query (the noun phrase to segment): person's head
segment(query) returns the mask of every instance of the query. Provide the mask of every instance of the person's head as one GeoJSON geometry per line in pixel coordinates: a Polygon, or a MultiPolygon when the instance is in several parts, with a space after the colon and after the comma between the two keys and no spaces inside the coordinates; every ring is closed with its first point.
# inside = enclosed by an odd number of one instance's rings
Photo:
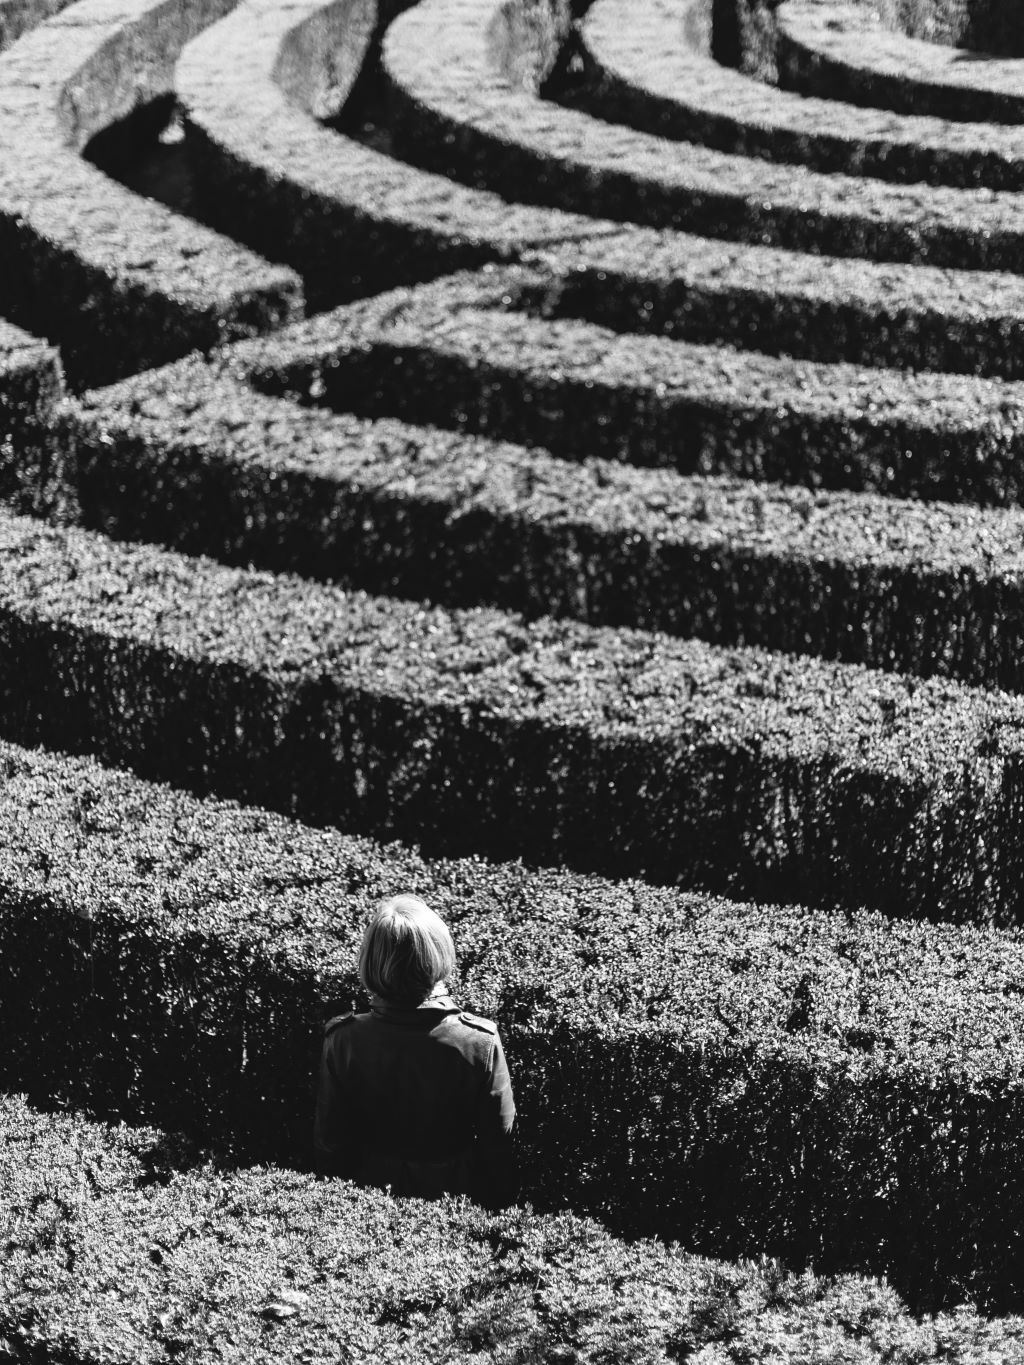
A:
{"type": "Polygon", "coordinates": [[[434,987],[452,976],[456,967],[455,951],[450,933],[443,921],[418,897],[406,894],[390,898],[378,909],[365,930],[359,956],[358,977],[368,991],[388,1000],[419,1002],[429,996],[434,987]]]}

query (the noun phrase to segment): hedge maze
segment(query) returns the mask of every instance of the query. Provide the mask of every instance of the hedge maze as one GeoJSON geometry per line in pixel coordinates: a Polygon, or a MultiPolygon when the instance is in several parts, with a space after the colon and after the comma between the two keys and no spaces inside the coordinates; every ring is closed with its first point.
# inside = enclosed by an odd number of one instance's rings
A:
{"type": "Polygon", "coordinates": [[[5,937],[0,962],[0,1361],[97,1365],[168,1362],[661,1361],[907,1365],[1024,1360],[1024,699],[1024,35],[1010,8],[979,0],[854,2],[731,0],[0,0],[0,893],[5,937]],[[309,1174],[312,1081],[322,1019],[361,1000],[353,959],[367,910],[397,888],[423,894],[455,927],[463,1002],[500,1020],[520,1103],[521,1209],[396,1201],[309,1174]]]}

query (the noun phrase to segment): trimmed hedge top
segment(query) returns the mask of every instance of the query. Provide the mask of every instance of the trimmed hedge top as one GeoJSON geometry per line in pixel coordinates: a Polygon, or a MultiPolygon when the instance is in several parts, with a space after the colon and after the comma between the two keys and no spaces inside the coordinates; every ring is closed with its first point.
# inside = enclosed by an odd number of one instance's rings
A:
{"type": "MultiPolygon", "coordinates": [[[[63,374],[59,354],[52,346],[0,318],[0,443],[7,441],[16,433],[21,434],[29,427],[36,432],[52,417],[63,388],[63,374]]],[[[5,453],[5,464],[17,460],[17,454],[12,450],[5,453]]]]}
{"type": "Polygon", "coordinates": [[[31,519],[0,513],[0,547],[6,562],[0,585],[0,610],[8,618],[139,644],[170,656],[241,668],[290,685],[332,677],[339,685],[419,706],[449,707],[467,719],[485,715],[610,736],[660,738],[675,747],[695,743],[705,729],[747,737],[765,754],[832,756],[843,763],[901,772],[903,780],[933,778],[981,755],[1017,753],[1016,729],[1024,722],[1024,703],[1005,694],[981,692],[939,680],[918,681],[804,658],[715,649],[696,641],[542,619],[532,623],[486,608],[454,612],[344,591],[284,576],[240,570],[141,546],[119,545],[88,532],[48,527],[31,519]],[[1003,741],[992,750],[993,728],[1003,741]]]}
{"type": "Polygon", "coordinates": [[[0,0],[0,52],[9,47],[24,33],[53,14],[67,7],[73,0],[0,0]]]}
{"type": "MultiPolygon", "coordinates": [[[[895,118],[894,114],[780,90],[722,66],[702,43],[702,19],[710,0],[690,0],[681,8],[677,0],[599,0],[589,10],[581,32],[584,49],[596,89],[581,94],[586,106],[597,113],[667,137],[684,138],[732,152],[806,164],[819,171],[840,171],[892,180],[1016,190],[1024,189],[1024,159],[1016,130],[987,124],[956,124],[917,113],[895,118]]],[[[819,25],[830,35],[844,18],[829,4],[827,19],[819,25]]],[[[790,14],[790,28],[800,23],[792,5],[783,5],[779,15],[790,14]]],[[[855,46],[863,62],[863,19],[855,46]]],[[[815,82],[824,95],[828,82],[815,82]]],[[[863,13],[863,4],[845,7],[863,13]]]]}
{"type": "Polygon", "coordinates": [[[1024,1163],[1016,1140],[1022,1106],[1022,934],[888,921],[879,916],[748,905],[513,864],[425,861],[409,849],[302,827],[269,812],[194,797],[86,762],[2,745],[0,749],[0,897],[6,936],[0,975],[0,1022],[8,1041],[0,1084],[169,1124],[238,1157],[305,1162],[310,1140],[310,1082],[322,1018],[362,996],[353,976],[361,924],[380,898],[403,886],[425,896],[453,926],[460,955],[459,998],[500,1021],[513,1068],[519,1107],[523,1187],[530,1197],[596,1211],[614,1224],[741,1252],[758,1248],[833,1267],[883,1266],[919,1303],[955,1302],[964,1291],[992,1306],[1021,1302],[1016,1253],[1024,1163]]]}
{"type": "Polygon", "coordinates": [[[262,248],[316,279],[315,288],[333,302],[352,293],[344,279],[366,275],[376,289],[399,282],[411,271],[423,275],[495,258],[513,259],[530,246],[601,235],[615,228],[577,215],[515,204],[412,167],[315,121],[329,111],[324,100],[338,105],[363,56],[368,18],[353,11],[349,0],[309,0],[298,6],[285,0],[247,0],[188,44],[177,67],[175,85],[200,162],[208,161],[210,208],[226,229],[244,237],[258,231],[262,248]],[[338,235],[344,235],[349,249],[339,256],[338,235]],[[373,242],[374,231],[385,234],[380,246],[373,242]]]}
{"type": "Polygon", "coordinates": [[[4,632],[3,711],[8,738],[90,750],[149,774],[266,803],[318,820],[419,840],[437,853],[479,852],[742,890],[776,898],[872,904],[900,912],[1016,921],[1021,895],[1014,807],[1024,713],[1018,698],[824,662],[542,618],[532,623],[489,609],[449,612],[216,565],[8,516],[0,522],[0,610],[4,632]]]}
{"type": "Polygon", "coordinates": [[[618,1242],[597,1224],[568,1215],[541,1217],[518,1209],[492,1216],[461,1202],[394,1201],[380,1193],[270,1169],[225,1174],[193,1167],[148,1184],[143,1164],[160,1150],[154,1136],[34,1113],[14,1098],[0,1106],[3,1219],[13,1230],[1,1270],[0,1332],[10,1351],[108,1365],[147,1365],[197,1351],[232,1365],[371,1360],[386,1365],[444,1359],[456,1365],[563,1359],[594,1365],[613,1359],[626,1365],[689,1359],[698,1365],[736,1365],[772,1357],[782,1345],[792,1365],[921,1365],[946,1360],[1007,1361],[1024,1346],[1024,1324],[1018,1318],[985,1321],[969,1310],[916,1322],[889,1288],[874,1281],[787,1275],[772,1263],[724,1265],[649,1241],[618,1242]]]}
{"type": "MultiPolygon", "coordinates": [[[[910,37],[887,26],[876,7],[853,0],[785,0],[775,12],[778,28],[780,79],[794,89],[888,108],[907,115],[930,115],[941,119],[987,121],[1017,124],[1024,121],[1024,60],[986,54],[981,60],[972,60],[961,47],[910,37]]],[[[961,3],[957,7],[962,13],[968,8],[961,3]]],[[[918,4],[919,12],[929,7],[918,4]]]]}
{"type": "MultiPolygon", "coordinates": [[[[587,525],[605,534],[694,547],[756,551],[789,559],[813,559],[871,567],[903,567],[1008,584],[1024,572],[1024,512],[763,484],[737,479],[681,476],[671,470],[640,468],[610,460],[560,461],[544,451],[385,418],[358,418],[264,396],[197,360],[188,360],[85,395],[66,409],[68,429],[106,451],[124,441],[138,441],[152,465],[143,475],[161,506],[173,497],[171,466],[161,479],[156,462],[174,452],[195,451],[197,458],[218,459],[239,470],[260,468],[287,498],[287,485],[273,475],[307,475],[337,486],[339,498],[363,487],[407,496],[410,501],[438,502],[449,516],[502,511],[523,521],[587,525]]],[[[343,315],[337,315],[336,358],[344,362],[343,315]]],[[[168,540],[188,533],[167,521],[168,540]]],[[[379,364],[386,372],[391,357],[385,343],[379,364]]],[[[353,349],[368,335],[359,328],[353,349]]],[[[279,533],[289,533],[284,515],[279,533]]],[[[304,538],[312,528],[295,528],[304,538]]]]}
{"type": "MultiPolygon", "coordinates": [[[[528,271],[491,269],[371,300],[345,313],[342,332],[329,314],[287,331],[279,340],[240,345],[233,356],[269,392],[295,391],[342,409],[465,428],[499,438],[540,445],[571,458],[596,456],[717,473],[1002,504],[1021,501],[1020,469],[1024,392],[1019,384],[965,376],[810,362],[647,335],[625,335],[557,312],[563,286],[528,271]],[[360,350],[391,353],[390,367],[375,357],[360,365],[338,362],[360,350]],[[543,317],[550,296],[555,317],[543,317]]],[[[568,304],[576,313],[608,305],[585,300],[568,304]]],[[[600,279],[591,294],[604,295],[600,279]]]]}
{"type": "MultiPolygon", "coordinates": [[[[188,949],[207,962],[242,962],[255,994],[261,978],[306,995],[288,1023],[313,1024],[320,1003],[365,996],[354,973],[363,924],[380,900],[402,885],[425,897],[453,927],[460,955],[458,990],[483,1013],[498,1016],[517,1039],[561,1029],[580,1037],[675,1039],[680,1046],[722,1047],[815,1069],[824,1080],[964,1085],[1017,1092],[1024,1083],[1023,935],[1019,929],[927,923],[869,912],[754,905],[678,890],[510,863],[425,858],[410,847],[303,825],[272,811],[194,795],[80,758],[27,749],[0,741],[0,897],[12,942],[4,971],[21,972],[24,928],[52,940],[58,956],[78,916],[109,939],[102,953],[157,950],[171,976],[158,988],[150,970],[115,986],[114,1007],[153,1016],[144,1048],[160,1048],[163,1028],[180,1029],[172,953],[188,949]],[[803,1021],[796,1026],[793,1011],[803,1001],[803,1021]],[[168,994],[162,1013],[152,992],[168,994]]],[[[67,985],[52,977],[20,1005],[5,991],[7,1025],[43,1039],[50,1011],[81,1006],[82,1001],[55,1002],[67,985]]],[[[207,1000],[234,1068],[244,1064],[234,1047],[237,1000],[207,1000]]],[[[282,1021],[255,1012],[247,1024],[254,1061],[282,1021]]],[[[192,1087],[216,1087],[216,1076],[192,1076],[192,1087]]],[[[25,1074],[25,1062],[13,1053],[5,1066],[25,1074]]],[[[58,1075],[36,1078],[36,1087],[57,1083],[58,1075]]]]}
{"type": "Polygon", "coordinates": [[[425,0],[390,25],[382,56],[393,99],[395,148],[421,164],[515,198],[616,218],[801,249],[981,269],[1018,269],[1024,252],[1018,196],[994,191],[895,185],[849,176],[823,174],[652,137],[537,98],[538,85],[552,68],[569,26],[568,8],[546,0],[537,22],[517,26],[517,0],[425,0]]]}
{"type": "MultiPolygon", "coordinates": [[[[922,674],[938,673],[976,683],[1024,690],[1024,637],[1020,624],[1024,583],[1024,521],[1020,512],[819,491],[632,466],[608,459],[561,460],[544,450],[385,417],[358,417],[260,394],[246,383],[236,350],[207,365],[196,357],[65,404],[57,440],[76,454],[64,462],[64,504],[77,507],[81,524],[124,540],[150,540],[184,551],[457,607],[487,603],[507,609],[694,635],[723,644],[755,644],[922,674]]],[[[444,389],[452,406],[437,413],[428,337],[420,361],[394,366],[394,311],[419,298],[398,292],[321,319],[306,360],[313,370],[330,354],[332,401],[387,413],[389,406],[458,424],[469,386],[444,389]]],[[[516,289],[532,285],[562,306],[564,282],[586,284],[585,276],[517,276],[516,289]]],[[[39,478],[29,451],[18,462],[26,486],[39,478]]],[[[255,360],[264,386],[271,384],[266,348],[255,360]]],[[[296,364],[290,332],[279,343],[296,364]]]]}
{"type": "Polygon", "coordinates": [[[1015,340],[1024,328],[1024,278],[1014,273],[966,271],[807,254],[636,227],[593,242],[527,254],[523,262],[554,278],[533,291],[548,316],[577,316],[624,331],[659,333],[662,337],[722,342],[744,349],[801,356],[814,360],[1024,378],[1024,345],[1015,340]]]}
{"type": "Polygon", "coordinates": [[[98,172],[77,154],[94,133],[134,109],[139,101],[169,92],[174,59],[189,35],[218,14],[223,0],[169,6],[157,0],[135,0],[129,5],[111,0],[82,0],[27,34],[0,58],[0,139],[6,148],[0,173],[0,247],[8,264],[0,290],[0,304],[16,319],[39,319],[39,328],[61,340],[68,367],[89,376],[121,374],[184,352],[276,325],[301,313],[301,291],[296,276],[148,199],[131,194],[98,172]]]}

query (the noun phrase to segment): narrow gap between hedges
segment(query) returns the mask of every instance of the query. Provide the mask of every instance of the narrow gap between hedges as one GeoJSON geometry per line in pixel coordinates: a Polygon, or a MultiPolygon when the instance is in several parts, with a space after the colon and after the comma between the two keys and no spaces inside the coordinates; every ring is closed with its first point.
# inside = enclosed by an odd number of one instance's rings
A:
{"type": "MultiPolygon", "coordinates": [[[[188,139],[183,134],[179,110],[172,96],[137,108],[127,118],[107,127],[89,142],[82,154],[85,159],[130,191],[156,201],[203,226],[223,232],[214,213],[207,211],[188,139]]],[[[370,62],[341,113],[323,126],[382,154],[395,158],[384,103],[383,85],[375,62],[370,62]]],[[[319,275],[315,279],[298,264],[293,264],[302,278],[306,297],[306,315],[312,316],[351,301],[378,293],[381,285],[373,273],[362,283],[357,261],[350,270],[339,271],[328,289],[319,275]]],[[[427,257],[409,273],[408,283],[428,283],[450,272],[451,266],[441,256],[432,264],[427,257]]],[[[265,241],[240,230],[231,237],[276,264],[289,264],[286,251],[274,252],[265,241]]],[[[70,388],[79,388],[70,377],[70,388]]]]}
{"type": "MultiPolygon", "coordinates": [[[[773,16],[774,0],[704,0],[706,8],[711,10],[711,58],[721,66],[769,83],[776,83],[776,37],[773,16]]],[[[554,68],[538,90],[539,98],[589,115],[600,121],[609,122],[601,100],[595,97],[594,76],[588,69],[581,29],[594,0],[572,0],[574,21],[554,68]]]]}

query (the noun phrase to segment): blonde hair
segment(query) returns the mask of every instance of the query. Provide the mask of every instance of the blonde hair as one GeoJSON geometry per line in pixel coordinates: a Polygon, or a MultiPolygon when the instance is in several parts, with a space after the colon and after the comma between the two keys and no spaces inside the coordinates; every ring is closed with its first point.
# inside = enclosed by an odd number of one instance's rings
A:
{"type": "Polygon", "coordinates": [[[388,899],[377,911],[364,931],[358,962],[358,976],[365,989],[386,999],[419,1002],[425,999],[436,985],[452,976],[456,968],[455,950],[449,930],[439,916],[417,896],[405,894],[388,899]]]}

